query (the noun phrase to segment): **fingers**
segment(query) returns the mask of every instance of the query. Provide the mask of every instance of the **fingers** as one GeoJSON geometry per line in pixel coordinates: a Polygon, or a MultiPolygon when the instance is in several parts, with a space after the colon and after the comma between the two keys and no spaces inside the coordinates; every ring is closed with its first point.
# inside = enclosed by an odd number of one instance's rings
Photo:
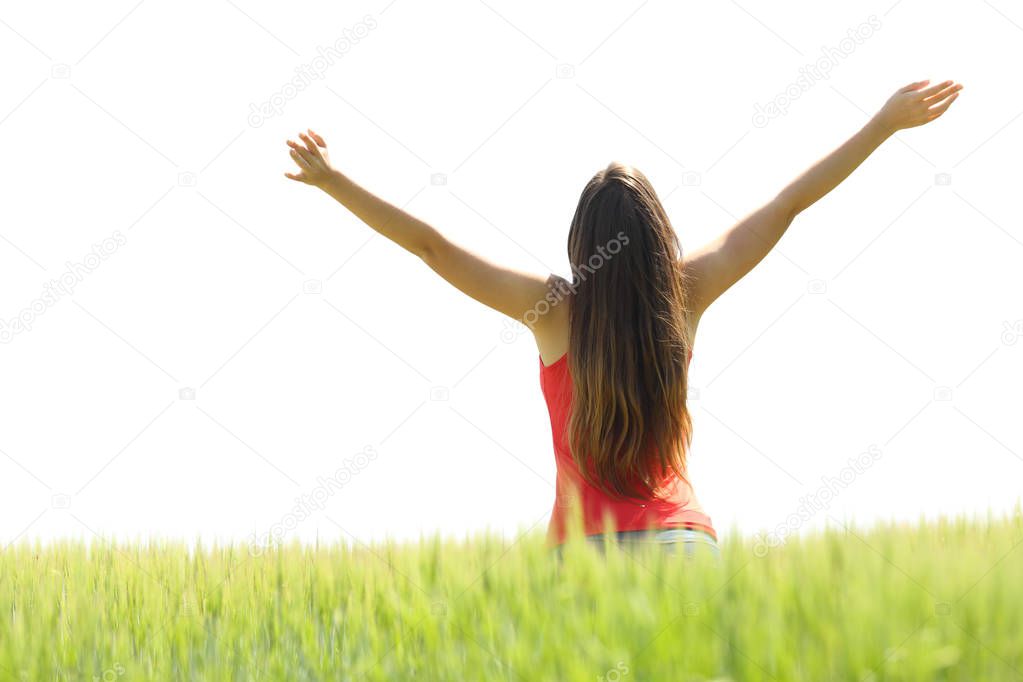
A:
{"type": "MultiPolygon", "coordinates": [[[[296,149],[292,149],[290,153],[291,156],[298,166],[303,170],[310,170],[310,162],[304,157],[302,152],[296,149]]],[[[309,152],[304,152],[307,154],[309,152]]]]}
{"type": "Polygon", "coordinates": [[[310,135],[319,147],[325,148],[328,147],[326,143],[320,135],[313,131],[314,130],[309,129],[308,131],[310,135]]]}
{"type": "Polygon", "coordinates": [[[953,84],[953,81],[947,80],[917,92],[918,94],[923,96],[924,99],[931,97],[953,84]]]}
{"type": "Polygon", "coordinates": [[[953,84],[939,91],[935,94],[929,97],[925,97],[923,101],[928,103],[929,105],[942,101],[955,92],[957,92],[962,89],[962,84],[953,84]]]}
{"type": "Polygon", "coordinates": [[[302,168],[307,168],[313,163],[313,157],[311,152],[306,147],[295,142],[289,139],[287,143],[291,148],[291,157],[297,161],[302,168]]]}
{"type": "Polygon", "coordinates": [[[317,145],[309,136],[304,133],[299,133],[299,137],[304,143],[310,154],[313,158],[322,160],[322,155],[317,145]]]}
{"type": "Polygon", "coordinates": [[[931,81],[927,80],[923,80],[917,82],[911,83],[898,90],[899,93],[904,93],[916,90],[926,85],[931,81]]]}
{"type": "Polygon", "coordinates": [[[928,120],[932,120],[942,115],[951,105],[957,98],[959,93],[958,92],[954,92],[943,101],[929,109],[930,114],[928,120]]]}
{"type": "Polygon", "coordinates": [[[326,143],[321,136],[308,128],[306,132],[297,133],[301,143],[288,139],[287,144],[290,149],[289,154],[298,167],[298,172],[284,172],[285,177],[292,180],[319,187],[332,169],[326,153],[326,143]]]}

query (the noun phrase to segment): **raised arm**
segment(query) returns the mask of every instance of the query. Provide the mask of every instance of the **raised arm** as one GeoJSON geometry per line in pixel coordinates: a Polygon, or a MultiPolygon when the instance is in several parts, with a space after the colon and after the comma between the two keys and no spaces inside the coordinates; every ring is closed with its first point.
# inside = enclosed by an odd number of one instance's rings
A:
{"type": "Polygon", "coordinates": [[[831,191],[853,172],[866,158],[897,130],[922,125],[939,117],[957,97],[962,86],[949,80],[927,88],[928,80],[907,85],[894,93],[876,115],[847,141],[815,164],[786,187],[772,200],[739,222],[710,243],[686,255],[686,269],[691,278],[690,303],[694,320],[716,299],[757,265],[776,244],[796,216],[831,191]]]}
{"type": "Polygon", "coordinates": [[[325,140],[310,129],[309,134],[300,134],[303,145],[288,139],[291,157],[299,167],[299,173],[285,173],[286,177],[320,188],[347,208],[370,227],[416,256],[456,288],[479,302],[527,325],[536,333],[543,324],[543,315],[530,314],[549,292],[549,276],[524,272],[498,265],[448,240],[435,228],[368,191],[331,166],[325,140]]]}

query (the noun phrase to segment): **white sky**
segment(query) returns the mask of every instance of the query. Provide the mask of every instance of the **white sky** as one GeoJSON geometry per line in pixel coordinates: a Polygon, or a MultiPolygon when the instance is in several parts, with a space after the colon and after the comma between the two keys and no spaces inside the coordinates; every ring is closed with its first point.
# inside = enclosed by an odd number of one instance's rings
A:
{"type": "Polygon", "coordinates": [[[468,299],[317,191],[288,181],[285,138],[311,126],[328,138],[336,164],[357,181],[494,259],[543,272],[568,273],[564,242],[575,202],[587,178],[613,158],[641,167],[659,191],[686,249],[709,240],[855,131],[896,88],[915,79],[959,79],[966,89],[944,119],[893,138],[836,192],[798,218],[773,254],[705,314],[693,355],[694,485],[719,531],[772,529],[871,445],[881,454],[802,525],[1008,510],[1020,495],[1023,235],[1019,205],[1023,99],[1016,72],[1023,50],[1023,10],[1009,2],[765,3],[419,3],[128,2],[26,3],[1,10],[0,59],[7,64],[0,93],[3,201],[0,205],[0,318],[10,321],[42,294],[43,286],[119,230],[125,242],[0,349],[0,541],[84,537],[243,539],[283,521],[296,502],[368,445],[378,453],[286,537],[372,539],[543,527],[553,499],[554,466],[548,418],[539,388],[536,346],[528,334],[508,336],[504,318],[468,299]],[[364,36],[315,81],[254,128],[249,106],[266,101],[347,30],[364,36]],[[830,78],[815,81],[764,127],[753,126],[754,109],[783,93],[824,50],[832,54],[830,78]],[[872,35],[839,55],[848,31],[872,21],[872,35]],[[308,280],[322,281],[321,292],[303,293],[308,280]]]}

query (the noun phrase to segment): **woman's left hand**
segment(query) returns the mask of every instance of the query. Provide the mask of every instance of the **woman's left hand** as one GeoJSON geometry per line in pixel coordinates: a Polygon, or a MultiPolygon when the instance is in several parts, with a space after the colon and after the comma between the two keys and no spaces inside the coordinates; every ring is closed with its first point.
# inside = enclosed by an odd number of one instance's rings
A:
{"type": "Polygon", "coordinates": [[[290,155],[300,169],[298,173],[284,173],[290,179],[318,187],[322,187],[329,177],[335,172],[330,162],[326,143],[320,135],[309,129],[308,134],[300,132],[299,136],[304,144],[299,144],[290,139],[286,142],[291,148],[290,155]]]}

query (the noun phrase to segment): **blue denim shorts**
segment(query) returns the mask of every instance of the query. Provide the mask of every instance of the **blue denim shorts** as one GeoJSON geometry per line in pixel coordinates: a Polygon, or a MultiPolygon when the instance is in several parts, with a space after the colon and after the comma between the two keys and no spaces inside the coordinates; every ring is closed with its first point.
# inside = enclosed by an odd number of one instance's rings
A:
{"type": "MultiPolygon", "coordinates": [[[[716,560],[720,560],[720,550],[714,537],[703,531],[695,529],[679,528],[672,529],[621,531],[613,534],[611,538],[620,547],[625,549],[649,546],[661,546],[669,553],[680,552],[690,558],[698,556],[709,555],[716,560]]],[[[605,545],[605,533],[586,536],[586,541],[603,549],[605,545]]]]}

